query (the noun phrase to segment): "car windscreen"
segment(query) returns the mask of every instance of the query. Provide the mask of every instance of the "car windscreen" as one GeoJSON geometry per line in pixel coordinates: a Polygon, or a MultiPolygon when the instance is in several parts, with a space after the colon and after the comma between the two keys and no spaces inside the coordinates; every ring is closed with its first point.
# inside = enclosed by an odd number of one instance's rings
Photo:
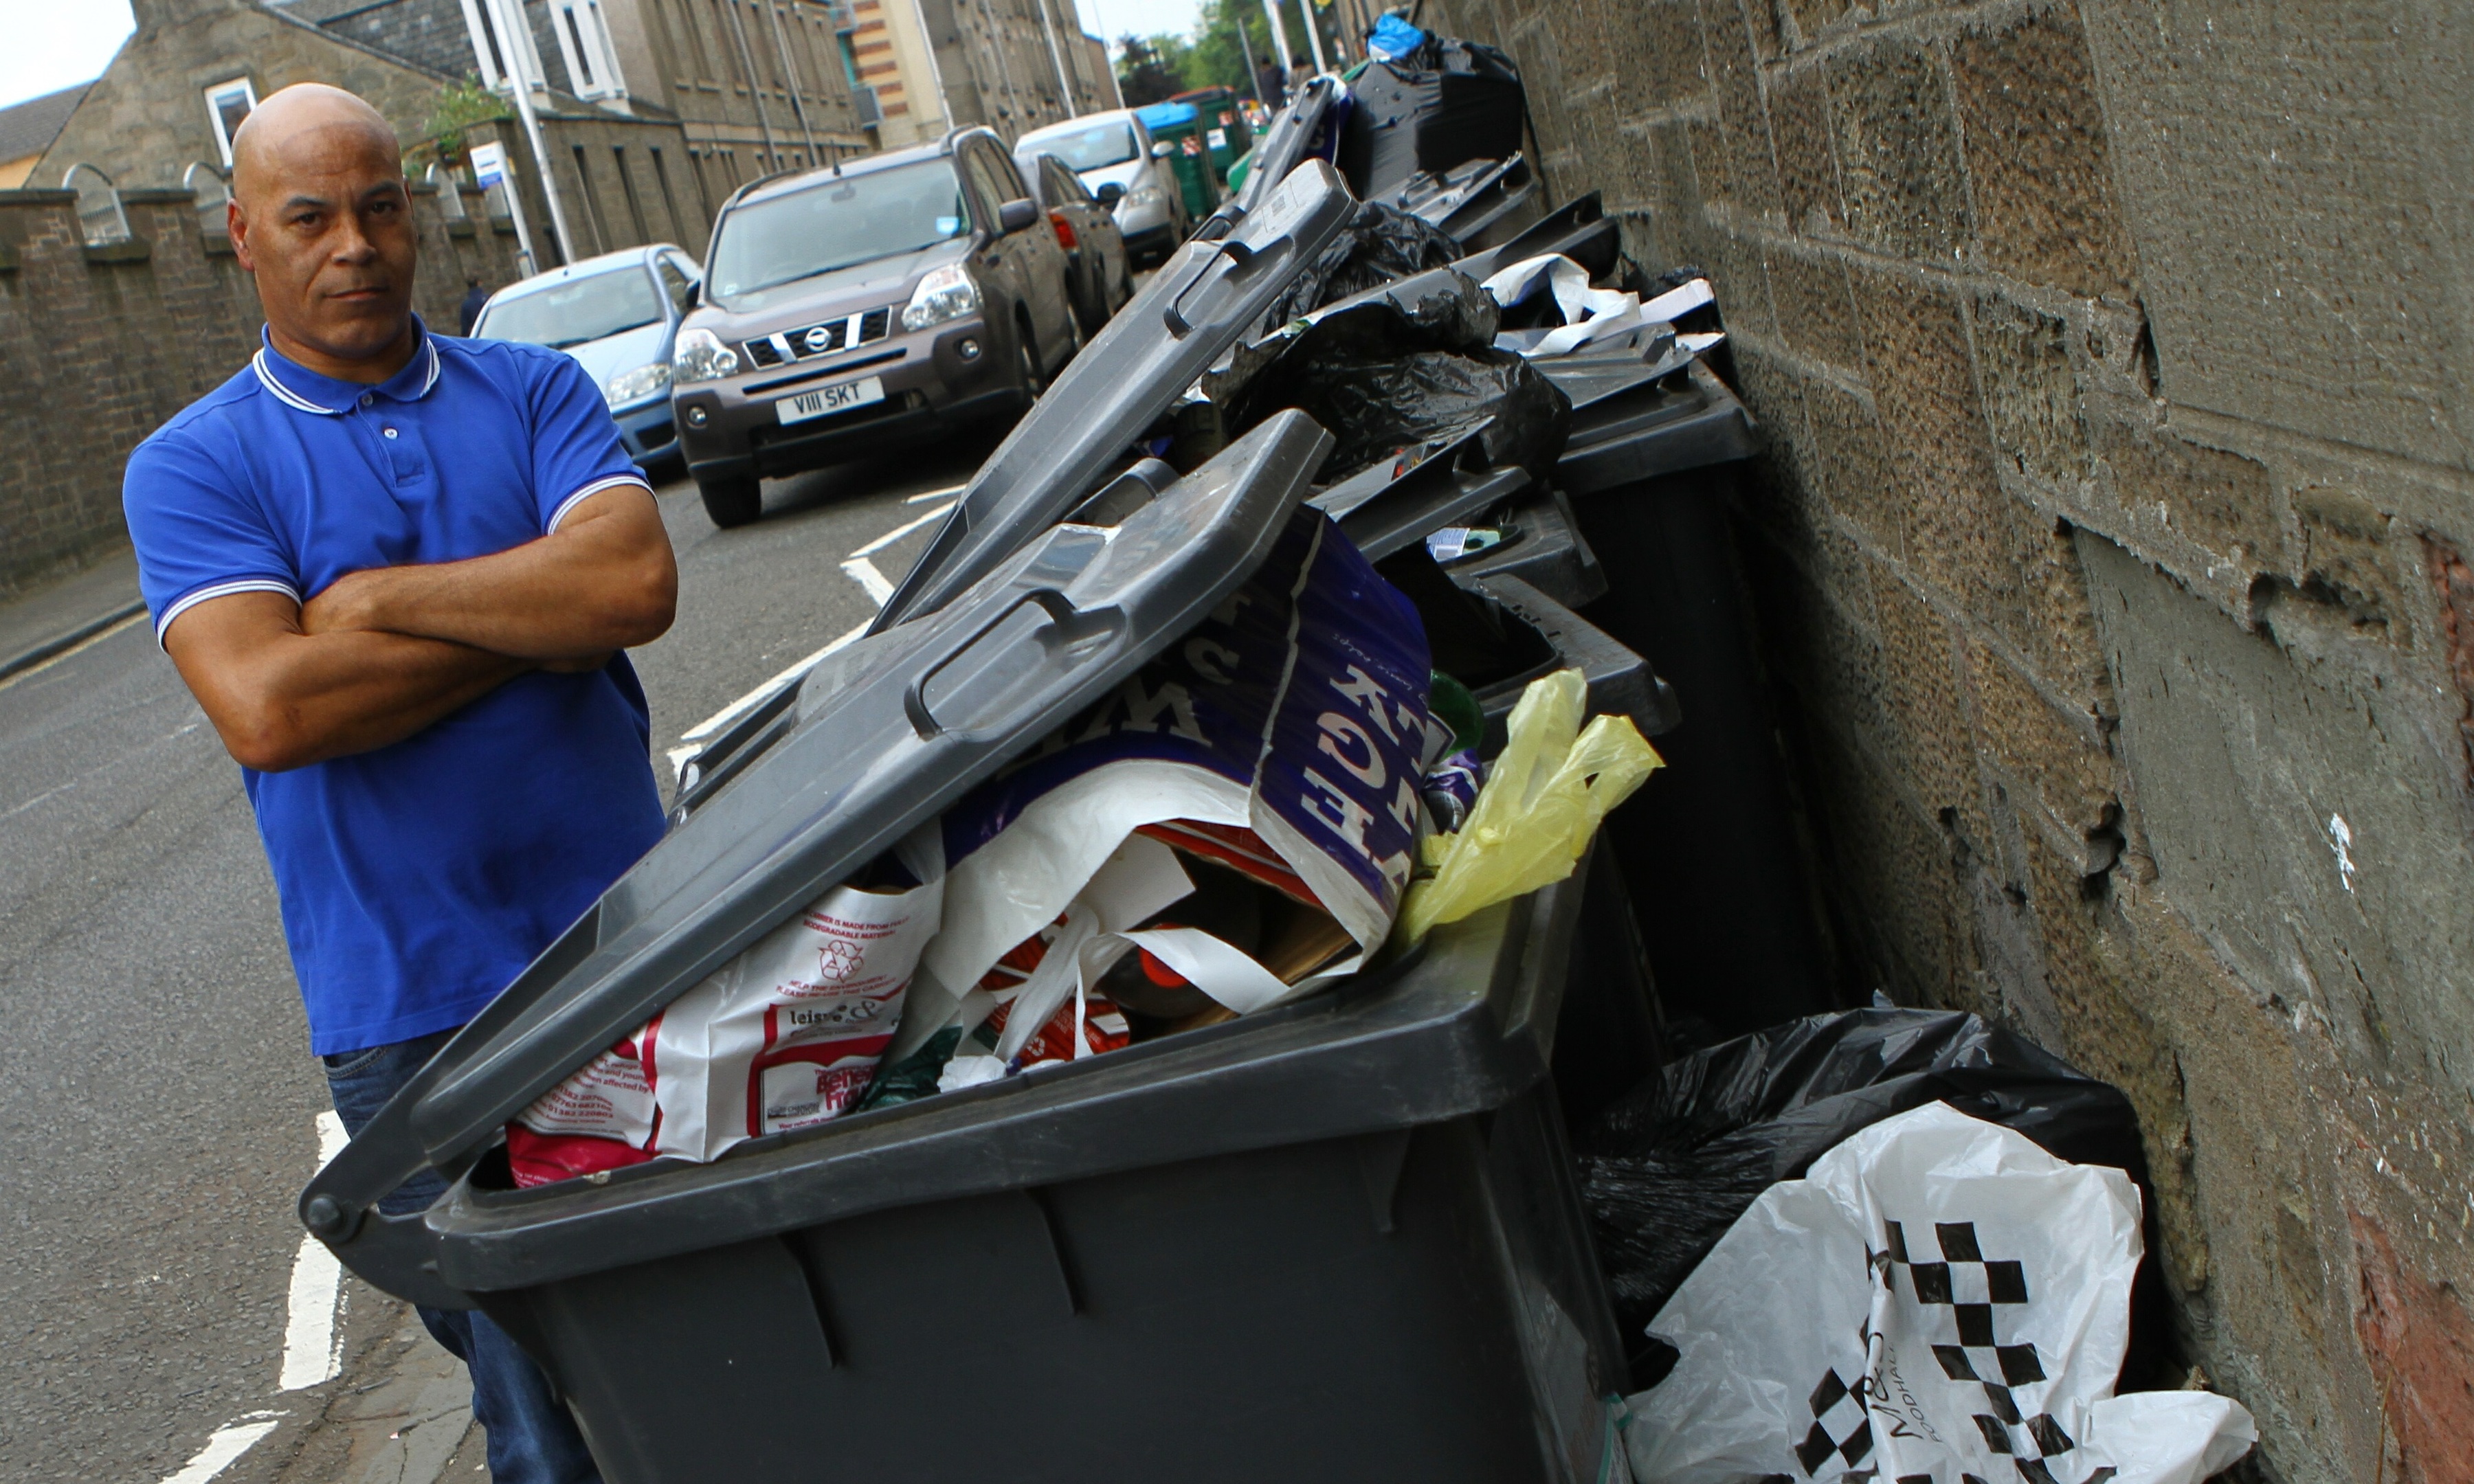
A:
{"type": "Polygon", "coordinates": [[[966,233],[971,227],[960,184],[950,159],[936,158],[906,166],[820,180],[812,185],[736,207],[727,214],[708,255],[707,281],[714,300],[729,308],[756,308],[763,291],[863,262],[920,250],[966,233]]]}
{"type": "Polygon", "coordinates": [[[1123,163],[1136,158],[1137,147],[1132,126],[1121,120],[1097,124],[1081,129],[1044,132],[1022,141],[1021,148],[1029,152],[1056,155],[1078,173],[1123,163]]]}
{"type": "Polygon", "coordinates": [[[514,294],[491,303],[475,327],[476,337],[536,344],[564,348],[664,321],[663,301],[653,279],[640,264],[631,264],[514,294]]]}

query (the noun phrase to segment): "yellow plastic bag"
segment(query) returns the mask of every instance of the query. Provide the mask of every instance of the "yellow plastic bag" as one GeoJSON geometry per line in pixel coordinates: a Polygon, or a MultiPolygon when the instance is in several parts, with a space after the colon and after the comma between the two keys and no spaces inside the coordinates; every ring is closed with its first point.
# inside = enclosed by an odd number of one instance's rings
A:
{"type": "Polygon", "coordinates": [[[1628,797],[1663,761],[1628,718],[1601,715],[1581,730],[1588,685],[1581,670],[1567,669],[1532,682],[1509,717],[1507,745],[1491,771],[1461,830],[1425,840],[1425,855],[1434,874],[1411,885],[1395,931],[1402,947],[1419,941],[1432,928],[1568,876],[1607,813],[1628,797]]]}

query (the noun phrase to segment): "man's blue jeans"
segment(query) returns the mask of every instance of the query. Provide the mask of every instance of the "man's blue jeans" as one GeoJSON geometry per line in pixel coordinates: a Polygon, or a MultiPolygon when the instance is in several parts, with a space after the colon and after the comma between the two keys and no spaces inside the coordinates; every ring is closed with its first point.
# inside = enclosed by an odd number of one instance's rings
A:
{"type": "MultiPolygon", "coordinates": [[[[466,1363],[473,1384],[473,1411],[486,1430],[488,1461],[492,1484],[599,1484],[599,1473],[570,1413],[556,1398],[540,1369],[499,1327],[480,1312],[420,1308],[420,1318],[438,1343],[466,1363]]],[[[336,1112],[348,1132],[354,1137],[454,1034],[444,1032],[416,1040],[323,1058],[336,1112]]],[[[444,1184],[434,1171],[424,1171],[381,1202],[381,1209],[392,1214],[425,1209],[443,1192],[444,1184]]]]}

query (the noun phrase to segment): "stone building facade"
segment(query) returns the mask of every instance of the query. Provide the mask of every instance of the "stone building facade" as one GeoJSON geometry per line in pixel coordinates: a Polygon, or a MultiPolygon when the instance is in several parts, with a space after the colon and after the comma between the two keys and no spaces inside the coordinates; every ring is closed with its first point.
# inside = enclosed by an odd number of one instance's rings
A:
{"type": "Polygon", "coordinates": [[[886,146],[934,140],[952,128],[984,124],[1008,142],[1024,132],[1070,116],[1122,107],[1103,44],[1083,34],[1071,0],[858,0],[856,39],[861,80],[875,87],[886,119],[881,130],[886,146]]]}
{"type": "MultiPolygon", "coordinates": [[[[445,88],[464,75],[430,68],[345,29],[319,23],[315,5],[277,6],[261,0],[135,0],[137,28],[61,129],[33,178],[37,184],[58,185],[73,163],[90,163],[122,188],[169,188],[205,180],[228,167],[229,132],[255,100],[298,82],[323,82],[353,91],[381,111],[417,161],[445,88]],[[216,99],[232,108],[219,121],[216,99]]],[[[695,193],[687,137],[676,119],[657,108],[622,112],[552,90],[538,97],[551,179],[568,209],[578,257],[651,241],[673,241],[701,255],[713,212],[695,193]]],[[[561,262],[546,197],[521,132],[510,121],[467,132],[475,140],[496,134],[507,145],[541,268],[561,262]]],[[[392,28],[361,27],[362,33],[444,58],[438,27],[411,24],[453,0],[382,0],[345,16],[349,20],[392,19],[392,28]]],[[[493,289],[522,275],[512,272],[484,283],[493,289]]]]}
{"type": "Polygon", "coordinates": [[[1977,1010],[2012,1023],[2129,1090],[2142,1112],[2184,1355],[2259,1417],[2261,1475],[2310,1484],[2474,1479],[2474,206],[2463,187],[2474,154],[2462,14],[2431,4],[2148,0],[1442,0],[1425,21],[1506,48],[1524,69],[1544,170],[1560,195],[1603,189],[1638,261],[1710,270],[1768,449],[1740,517],[1743,561],[1816,847],[1815,874],[1846,991],[1977,1010]]]}
{"type": "MultiPolygon", "coordinates": [[[[121,194],[132,235],[123,242],[85,244],[73,191],[40,189],[0,190],[0,443],[12,451],[0,469],[0,597],[124,543],[120,480],[128,453],[166,419],[240,370],[256,347],[262,319],[253,279],[239,266],[218,220],[206,230],[189,191],[141,187],[121,194]]],[[[484,196],[467,186],[456,215],[432,185],[413,187],[414,216],[422,246],[414,306],[429,323],[452,327],[467,275],[497,283],[516,275],[513,225],[488,217],[484,196]]]]}

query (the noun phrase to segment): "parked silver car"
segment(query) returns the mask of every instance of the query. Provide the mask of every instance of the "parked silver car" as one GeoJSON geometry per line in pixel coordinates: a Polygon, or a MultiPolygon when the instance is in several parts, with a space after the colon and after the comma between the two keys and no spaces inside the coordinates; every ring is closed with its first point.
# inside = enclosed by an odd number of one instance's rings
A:
{"type": "Polygon", "coordinates": [[[1059,156],[1104,203],[1112,185],[1121,193],[1112,209],[1130,256],[1138,263],[1163,259],[1193,231],[1180,188],[1169,159],[1155,156],[1151,133],[1132,109],[1088,115],[1031,132],[1014,141],[1017,157],[1029,159],[1047,153],[1059,156]]]}

